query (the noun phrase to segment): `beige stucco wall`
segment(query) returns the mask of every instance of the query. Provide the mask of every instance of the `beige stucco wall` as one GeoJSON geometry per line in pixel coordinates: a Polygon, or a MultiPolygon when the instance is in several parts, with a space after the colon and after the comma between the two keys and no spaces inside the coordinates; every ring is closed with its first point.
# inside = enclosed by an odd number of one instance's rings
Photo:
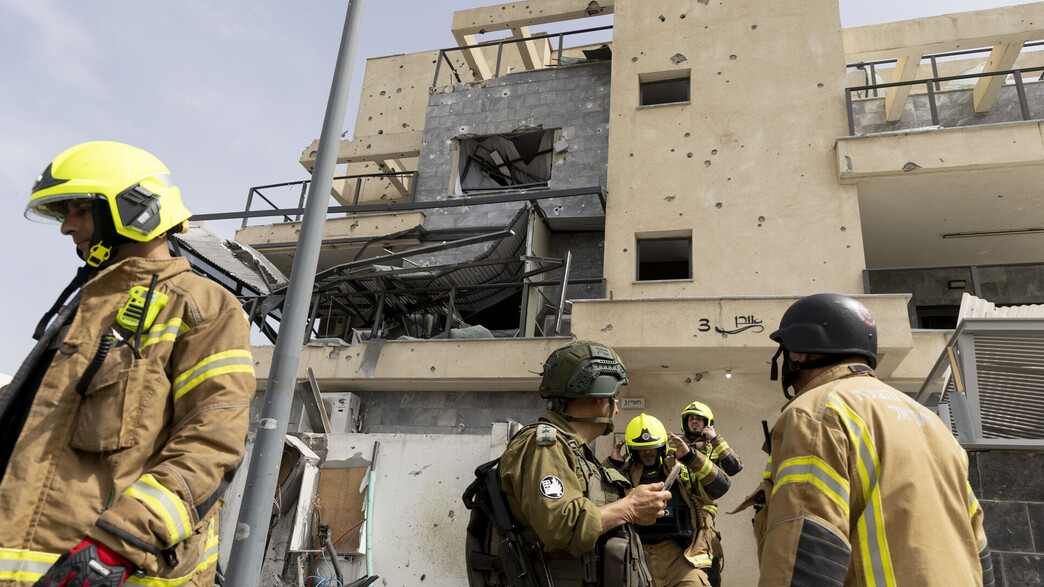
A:
{"type": "Polygon", "coordinates": [[[855,189],[837,183],[832,142],[847,129],[844,100],[845,74],[838,7],[832,0],[748,4],[658,1],[616,5],[604,274],[615,297],[802,294],[824,291],[860,293],[863,255],[855,189]],[[694,237],[692,281],[635,283],[635,233],[688,229],[694,237]],[[638,108],[639,75],[666,71],[691,69],[691,103],[638,108]]]}

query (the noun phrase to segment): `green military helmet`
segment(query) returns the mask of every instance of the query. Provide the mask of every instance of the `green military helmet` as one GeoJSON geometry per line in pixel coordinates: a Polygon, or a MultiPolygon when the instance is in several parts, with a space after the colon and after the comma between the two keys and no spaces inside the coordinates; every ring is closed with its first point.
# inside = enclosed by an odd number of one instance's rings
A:
{"type": "Polygon", "coordinates": [[[549,356],[543,366],[543,374],[539,390],[543,399],[615,398],[621,386],[628,382],[625,368],[616,352],[609,347],[596,342],[583,340],[573,342],[557,349],[549,356]]]}

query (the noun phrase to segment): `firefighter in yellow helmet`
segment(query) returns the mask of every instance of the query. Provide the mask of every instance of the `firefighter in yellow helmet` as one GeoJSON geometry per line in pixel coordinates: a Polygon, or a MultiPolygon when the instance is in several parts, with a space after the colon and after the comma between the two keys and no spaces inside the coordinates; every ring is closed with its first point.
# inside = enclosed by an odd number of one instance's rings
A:
{"type": "MultiPolygon", "coordinates": [[[[772,380],[780,377],[784,393],[789,399],[771,432],[770,457],[759,496],[767,503],[755,514],[755,528],[759,543],[760,585],[884,586],[903,585],[994,585],[990,552],[982,525],[984,513],[969,484],[967,455],[937,415],[877,378],[877,330],[873,315],[860,301],[839,294],[817,294],[801,298],[787,309],[771,339],[781,346],[773,359],[772,380]],[[777,368],[776,359],[782,355],[782,369],[777,368]]],[[[746,503],[757,503],[757,492],[746,503]]]]}
{"type": "Polygon", "coordinates": [[[616,443],[607,464],[617,469],[634,484],[646,484],[665,481],[677,462],[681,464],[677,480],[670,487],[671,495],[663,516],[650,526],[639,526],[637,529],[648,557],[655,587],[697,587],[710,586],[711,557],[702,554],[707,550],[701,540],[706,515],[701,508],[705,502],[700,496],[696,479],[689,468],[696,455],[679,436],[668,432],[659,419],[643,413],[631,420],[625,431],[623,440],[616,443]],[[668,443],[674,443],[675,451],[668,451],[668,443]]]}
{"type": "Polygon", "coordinates": [[[36,179],[25,214],[57,221],[86,263],[37,327],[37,344],[0,397],[0,506],[5,522],[0,527],[0,584],[119,586],[125,583],[151,585],[212,585],[216,569],[218,512],[229,475],[242,458],[249,404],[256,386],[249,344],[249,326],[235,297],[220,285],[193,274],[186,259],[170,256],[167,234],[182,231],[189,216],[168,169],[152,154],[125,144],[99,141],[76,145],[57,156],[36,179]]]}
{"type": "Polygon", "coordinates": [[[628,379],[622,362],[611,348],[593,341],[575,341],[554,351],[545,363],[539,393],[548,402],[537,423],[523,428],[510,442],[499,462],[499,478],[512,515],[529,536],[541,542],[554,587],[636,587],[648,585],[648,572],[633,524],[650,524],[663,514],[669,494],[657,483],[632,487],[617,471],[603,467],[594,455],[589,443],[613,430],[613,416],[617,414],[616,395],[628,379]]]}
{"type": "Polygon", "coordinates": [[[693,452],[687,464],[694,479],[694,490],[698,495],[702,506],[700,534],[696,541],[700,546],[695,553],[698,563],[706,569],[711,585],[715,587],[721,583],[720,574],[724,564],[723,552],[720,541],[720,535],[715,526],[717,511],[716,500],[725,494],[731,487],[730,477],[742,471],[742,463],[721,434],[714,427],[714,416],[710,407],[700,401],[693,401],[681,411],[681,424],[685,443],[693,452]]]}

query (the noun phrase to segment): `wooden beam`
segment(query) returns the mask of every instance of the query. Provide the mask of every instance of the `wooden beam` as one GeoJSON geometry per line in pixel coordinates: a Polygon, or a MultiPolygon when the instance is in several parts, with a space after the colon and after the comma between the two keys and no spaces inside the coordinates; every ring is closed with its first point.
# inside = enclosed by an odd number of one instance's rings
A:
{"type": "MultiPolygon", "coordinates": [[[[461,51],[467,64],[476,77],[476,81],[486,80],[492,78],[492,71],[481,50],[477,48],[473,48],[461,51]]],[[[461,34],[454,30],[454,35],[460,47],[478,44],[474,34],[461,34]]]]}
{"type": "Polygon", "coordinates": [[[459,43],[462,35],[475,35],[496,31],[511,30],[520,27],[612,14],[614,10],[615,0],[537,0],[533,2],[515,2],[454,12],[451,28],[459,43]]]}
{"type": "Polygon", "coordinates": [[[875,25],[847,28],[842,31],[846,63],[893,58],[898,55],[927,54],[1031,41],[1044,38],[1044,2],[1032,3],[944,15],[875,25]]]}
{"type": "MultiPolygon", "coordinates": [[[[399,159],[392,159],[391,162],[383,160],[378,162],[378,164],[384,171],[391,172],[400,172],[405,171],[405,167],[399,159]]],[[[409,197],[409,191],[397,176],[386,177],[389,181],[403,197],[409,197]]]]}
{"type": "MultiPolygon", "coordinates": [[[[1004,84],[1006,76],[999,75],[979,78],[973,90],[973,103],[975,112],[984,113],[990,110],[1004,84]]],[[[983,72],[991,72],[1009,70],[1014,66],[1023,46],[1022,41],[1012,44],[999,44],[994,46],[986,62],[983,72]]]]}
{"type": "MultiPolygon", "coordinates": [[[[913,85],[900,86],[888,88],[885,99],[886,121],[895,122],[900,120],[908,96],[913,85]]],[[[906,56],[898,58],[893,74],[892,82],[909,81],[915,79],[921,58],[920,54],[913,56],[906,56]]]]}
{"type": "MultiPolygon", "coordinates": [[[[363,162],[380,162],[385,160],[418,157],[421,144],[423,131],[415,130],[375,135],[363,136],[342,140],[339,145],[337,164],[363,162]]],[[[310,173],[314,166],[317,154],[318,140],[314,140],[303,152],[299,161],[310,173]]]]}
{"type": "MultiPolygon", "coordinates": [[[[533,70],[543,66],[537,50],[535,41],[527,41],[525,42],[515,43],[521,56],[522,62],[526,70],[533,70]]],[[[528,27],[523,26],[512,29],[513,38],[518,39],[531,38],[532,36],[528,27]]]]}

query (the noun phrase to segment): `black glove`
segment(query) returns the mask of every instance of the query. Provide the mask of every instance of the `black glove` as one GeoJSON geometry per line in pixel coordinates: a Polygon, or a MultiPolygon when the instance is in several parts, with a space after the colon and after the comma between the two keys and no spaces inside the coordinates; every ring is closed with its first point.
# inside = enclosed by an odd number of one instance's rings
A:
{"type": "Polygon", "coordinates": [[[51,567],[45,575],[35,583],[33,587],[80,587],[86,585],[90,587],[121,587],[133,568],[129,562],[100,543],[87,539],[60,557],[51,567]]]}

